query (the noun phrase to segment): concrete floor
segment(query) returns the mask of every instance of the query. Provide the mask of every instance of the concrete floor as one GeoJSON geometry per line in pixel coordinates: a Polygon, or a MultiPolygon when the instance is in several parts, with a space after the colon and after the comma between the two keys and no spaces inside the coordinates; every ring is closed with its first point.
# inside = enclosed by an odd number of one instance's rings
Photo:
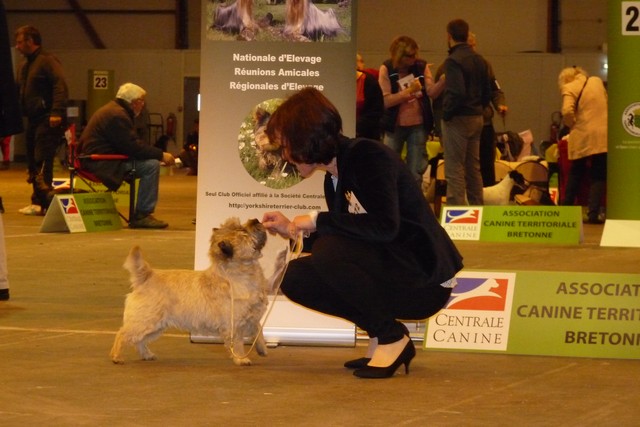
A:
{"type": "MultiPolygon", "coordinates": [[[[196,194],[196,177],[181,174],[163,176],[157,216],[171,224],[167,230],[123,230],[111,232],[71,234],[39,234],[42,217],[25,217],[16,211],[27,204],[30,190],[25,182],[24,165],[17,164],[9,171],[0,171],[0,191],[6,210],[4,218],[12,300],[0,304],[0,426],[48,425],[65,426],[231,425],[440,426],[530,425],[541,426],[639,426],[640,363],[636,360],[542,357],[419,351],[408,376],[401,373],[387,380],[360,380],[342,367],[343,361],[363,355],[362,343],[355,348],[283,346],[272,349],[267,358],[254,357],[254,367],[234,367],[219,344],[191,344],[188,335],[174,330],[152,345],[159,359],[154,362],[139,362],[131,349],[127,354],[128,363],[116,367],[107,357],[116,331],[120,325],[124,296],[128,290],[127,273],[120,267],[131,245],[140,244],[151,264],[165,268],[193,268],[196,194]]],[[[619,272],[637,273],[640,249],[599,248],[602,226],[586,225],[584,243],[579,246],[501,244],[459,242],[468,269],[619,272]]]]}

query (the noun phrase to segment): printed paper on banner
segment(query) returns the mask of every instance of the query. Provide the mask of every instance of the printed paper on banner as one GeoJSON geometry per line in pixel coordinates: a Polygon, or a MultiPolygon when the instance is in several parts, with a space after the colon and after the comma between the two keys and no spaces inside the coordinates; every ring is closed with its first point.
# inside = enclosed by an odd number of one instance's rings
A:
{"type": "Polygon", "coordinates": [[[513,297],[516,273],[477,272],[470,272],[462,271],[456,278],[458,283],[445,307],[437,314],[429,319],[425,336],[425,348],[434,349],[449,349],[495,351],[507,351],[513,297]]]}

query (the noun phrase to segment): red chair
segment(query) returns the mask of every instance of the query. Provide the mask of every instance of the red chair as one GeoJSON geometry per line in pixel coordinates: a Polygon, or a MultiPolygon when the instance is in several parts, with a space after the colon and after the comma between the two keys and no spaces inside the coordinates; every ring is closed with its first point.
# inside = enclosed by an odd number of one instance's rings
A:
{"type": "MultiPolygon", "coordinates": [[[[82,164],[81,159],[88,159],[100,161],[121,161],[130,159],[128,155],[118,154],[93,154],[83,155],[78,153],[78,145],[75,134],[75,125],[72,124],[69,128],[67,137],[68,151],[68,167],[70,175],[69,193],[74,194],[75,178],[81,179],[93,192],[100,192],[95,187],[96,184],[102,184],[101,180],[92,173],[82,168],[82,164]]],[[[132,169],[124,180],[130,185],[129,204],[129,210],[128,217],[119,212],[120,217],[128,224],[135,218],[136,180],[135,160],[132,169]]]]}

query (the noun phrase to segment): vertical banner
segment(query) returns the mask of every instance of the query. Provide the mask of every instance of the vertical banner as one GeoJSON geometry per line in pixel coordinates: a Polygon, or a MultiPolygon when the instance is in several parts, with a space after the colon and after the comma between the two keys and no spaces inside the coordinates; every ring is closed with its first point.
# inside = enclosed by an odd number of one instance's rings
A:
{"type": "Polygon", "coordinates": [[[637,171],[640,166],[640,70],[637,65],[636,55],[640,48],[640,1],[608,1],[608,88],[609,100],[607,194],[607,219],[601,241],[602,246],[640,247],[640,175],[637,171]]]}
{"type": "Polygon", "coordinates": [[[608,149],[607,218],[625,220],[640,220],[640,175],[638,171],[640,164],[640,70],[637,63],[637,53],[640,49],[640,1],[610,1],[608,15],[608,61],[609,65],[608,80],[609,106],[608,149]]]}
{"type": "MultiPolygon", "coordinates": [[[[307,86],[315,86],[336,105],[343,119],[344,134],[355,134],[355,41],[356,1],[346,2],[346,6],[339,6],[337,2],[321,2],[290,0],[283,2],[257,2],[250,0],[236,0],[223,3],[203,0],[202,11],[200,140],[197,203],[195,268],[199,270],[209,266],[208,252],[211,230],[229,217],[239,217],[242,222],[251,218],[261,219],[264,212],[278,210],[290,217],[311,211],[325,209],[322,173],[302,180],[295,169],[282,158],[280,148],[268,140],[264,131],[270,116],[287,96],[307,86]]],[[[268,275],[277,251],[289,244],[283,238],[270,236],[261,261],[268,275]]]]}

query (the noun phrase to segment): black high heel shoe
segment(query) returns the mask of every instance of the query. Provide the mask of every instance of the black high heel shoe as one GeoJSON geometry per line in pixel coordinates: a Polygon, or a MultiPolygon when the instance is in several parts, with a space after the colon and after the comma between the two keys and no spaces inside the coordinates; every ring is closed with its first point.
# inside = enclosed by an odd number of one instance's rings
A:
{"type": "MultiPolygon", "coordinates": [[[[359,369],[367,367],[368,363],[370,362],[371,358],[365,357],[361,357],[361,358],[350,360],[344,363],[343,367],[350,369],[359,369]]],[[[404,333],[407,337],[411,338],[410,333],[408,329],[404,323],[400,323],[403,329],[404,333]]]]}
{"type": "Polygon", "coordinates": [[[416,355],[415,347],[411,339],[409,340],[402,352],[390,366],[384,367],[379,367],[367,366],[363,368],[357,369],[353,372],[354,375],[361,378],[370,378],[374,379],[383,378],[388,378],[394,375],[395,371],[402,365],[405,364],[405,374],[409,374],[409,366],[411,361],[416,355]]]}
{"type": "Polygon", "coordinates": [[[350,369],[360,369],[366,367],[369,362],[372,358],[365,357],[361,357],[361,358],[350,360],[344,363],[344,367],[350,369]]]}

